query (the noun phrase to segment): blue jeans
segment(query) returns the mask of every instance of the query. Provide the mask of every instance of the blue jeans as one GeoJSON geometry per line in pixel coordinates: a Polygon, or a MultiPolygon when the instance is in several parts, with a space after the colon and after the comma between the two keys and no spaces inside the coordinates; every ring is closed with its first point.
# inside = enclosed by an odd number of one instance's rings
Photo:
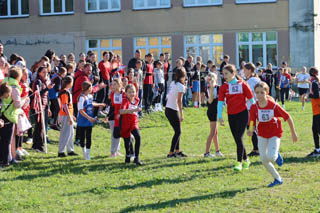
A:
{"type": "Polygon", "coordinates": [[[185,94],[183,96],[183,101],[182,99],[183,106],[188,107],[189,105],[189,92],[190,94],[189,89],[190,91],[189,87],[188,87],[185,94]]]}

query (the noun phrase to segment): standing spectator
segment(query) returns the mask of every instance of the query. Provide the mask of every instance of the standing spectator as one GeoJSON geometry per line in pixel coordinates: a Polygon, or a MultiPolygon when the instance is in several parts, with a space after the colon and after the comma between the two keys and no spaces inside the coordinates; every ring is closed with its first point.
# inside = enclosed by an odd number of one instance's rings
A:
{"type": "Polygon", "coordinates": [[[267,68],[264,72],[263,74],[264,78],[263,82],[264,81],[268,85],[270,89],[269,91],[269,95],[272,96],[272,91],[273,81],[273,77],[272,64],[270,63],[268,63],[267,68]]]}
{"type": "Polygon", "coordinates": [[[103,55],[103,60],[99,63],[98,67],[100,71],[100,75],[101,81],[107,86],[104,89],[99,91],[97,95],[98,102],[108,104],[108,98],[110,81],[111,65],[111,64],[109,61],[109,52],[104,52],[103,55]]]}
{"type": "Polygon", "coordinates": [[[193,71],[192,70],[194,66],[193,59],[192,55],[188,55],[187,60],[184,65],[184,66],[186,72],[187,78],[187,87],[186,91],[183,96],[183,106],[185,107],[189,107],[189,98],[191,83],[191,77],[193,73],[193,71]]]}
{"type": "Polygon", "coordinates": [[[152,102],[153,94],[152,89],[154,84],[153,79],[153,74],[154,68],[152,60],[153,59],[153,55],[150,53],[146,55],[146,72],[144,80],[143,93],[144,100],[145,110],[147,113],[150,113],[150,107],[152,102]]]}
{"type": "Polygon", "coordinates": [[[158,61],[155,69],[154,70],[154,75],[155,87],[157,91],[158,94],[156,98],[155,111],[162,111],[161,98],[164,88],[164,84],[165,80],[164,77],[164,73],[163,68],[162,70],[163,65],[161,61],[158,61]]]}
{"type": "Polygon", "coordinates": [[[75,55],[72,53],[69,54],[67,60],[68,58],[67,64],[72,64],[75,68],[77,64],[76,65],[75,59],[75,55]]]}
{"type": "Polygon", "coordinates": [[[275,94],[276,92],[275,96],[275,100],[278,101],[280,101],[281,98],[279,97],[281,96],[280,91],[280,78],[282,71],[283,73],[282,69],[284,68],[279,68],[275,74],[274,75],[274,80],[275,94]]]}
{"type": "Polygon", "coordinates": [[[262,68],[262,64],[259,60],[256,64],[256,71],[254,72],[258,73],[260,69],[261,71],[262,68]]]}
{"type": "Polygon", "coordinates": [[[244,67],[246,63],[247,62],[243,61],[240,63],[240,67],[238,73],[238,74],[242,79],[247,80],[245,79],[246,77],[244,71],[244,67]]]}
{"type": "Polygon", "coordinates": [[[86,61],[86,54],[83,52],[82,51],[79,55],[79,62],[81,60],[86,61]]]}
{"type": "Polygon", "coordinates": [[[302,110],[304,110],[305,101],[306,101],[308,97],[307,98],[309,88],[311,83],[310,79],[310,75],[307,73],[307,69],[308,68],[304,67],[302,68],[302,72],[297,75],[296,79],[297,85],[298,83],[298,88],[299,92],[300,100],[302,103],[302,110]]]}
{"type": "Polygon", "coordinates": [[[128,64],[128,68],[127,66],[128,70],[130,68],[134,68],[134,69],[136,68],[136,64],[137,60],[141,60],[143,65],[142,68],[143,66],[143,71],[145,71],[145,64],[141,58],[141,52],[139,49],[135,51],[135,57],[131,59],[130,60],[128,64]]]}
{"type": "Polygon", "coordinates": [[[224,61],[223,61],[220,66],[220,70],[221,82],[223,84],[225,82],[223,74],[223,70],[224,66],[226,66],[228,63],[229,65],[230,57],[229,55],[224,55],[224,59],[223,57],[224,61]]]}
{"type": "Polygon", "coordinates": [[[67,59],[66,55],[62,54],[60,56],[60,62],[59,67],[66,67],[67,63],[67,59]]]}

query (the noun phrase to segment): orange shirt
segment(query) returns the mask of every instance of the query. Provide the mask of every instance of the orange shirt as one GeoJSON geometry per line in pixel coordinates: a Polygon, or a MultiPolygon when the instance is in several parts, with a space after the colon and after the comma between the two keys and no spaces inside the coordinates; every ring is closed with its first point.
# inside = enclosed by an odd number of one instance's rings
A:
{"type": "Polygon", "coordinates": [[[63,105],[67,104],[68,106],[69,112],[72,117],[73,113],[73,110],[74,112],[72,101],[71,93],[69,93],[70,95],[69,97],[68,92],[66,92],[64,93],[59,96],[60,102],[60,108],[59,115],[63,116],[67,116],[68,114],[63,109],[63,105]]]}
{"type": "Polygon", "coordinates": [[[319,115],[320,113],[320,99],[311,98],[311,102],[312,106],[313,115],[319,115]]]}

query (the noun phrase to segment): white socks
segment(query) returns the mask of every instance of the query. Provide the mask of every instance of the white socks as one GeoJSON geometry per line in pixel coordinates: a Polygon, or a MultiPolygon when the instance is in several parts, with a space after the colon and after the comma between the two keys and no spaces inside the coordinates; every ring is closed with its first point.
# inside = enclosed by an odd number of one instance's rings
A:
{"type": "Polygon", "coordinates": [[[86,160],[90,160],[90,149],[86,149],[86,160]]]}
{"type": "Polygon", "coordinates": [[[85,160],[86,158],[86,147],[82,148],[83,156],[85,160]]]}

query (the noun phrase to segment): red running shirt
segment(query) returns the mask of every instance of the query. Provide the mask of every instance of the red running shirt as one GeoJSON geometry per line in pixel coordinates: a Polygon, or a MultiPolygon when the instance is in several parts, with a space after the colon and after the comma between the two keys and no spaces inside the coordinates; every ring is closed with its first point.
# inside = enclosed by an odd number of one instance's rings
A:
{"type": "Polygon", "coordinates": [[[120,94],[115,94],[113,91],[110,95],[112,107],[114,108],[114,123],[115,121],[114,125],[115,127],[119,127],[120,125],[119,126],[120,116],[120,109],[122,102],[125,98],[126,97],[124,92],[120,92],[120,94]]]}
{"type": "Polygon", "coordinates": [[[286,111],[277,104],[272,101],[268,100],[268,105],[262,108],[258,106],[258,102],[252,106],[250,110],[250,113],[249,124],[251,120],[255,123],[253,124],[256,125],[256,121],[259,121],[257,129],[258,131],[258,136],[265,138],[279,137],[279,139],[282,135],[283,131],[280,118],[281,117],[286,121],[288,120],[290,116],[289,115],[286,111]]]}
{"type": "Polygon", "coordinates": [[[230,115],[237,114],[247,109],[246,101],[247,99],[249,100],[253,98],[253,95],[249,87],[246,82],[240,80],[235,84],[224,83],[221,87],[220,86],[218,101],[224,101],[226,98],[227,108],[227,113],[230,115]]]}
{"type": "MultiPolygon", "coordinates": [[[[121,137],[125,138],[129,138],[131,133],[134,129],[138,129],[138,119],[137,112],[130,114],[125,114],[121,115],[121,122],[120,120],[121,125],[121,129],[120,133],[121,137]]],[[[129,98],[125,97],[122,102],[120,109],[134,109],[138,108],[139,100],[139,98],[135,97],[135,99],[134,103],[132,103],[127,99],[129,98]]]]}

